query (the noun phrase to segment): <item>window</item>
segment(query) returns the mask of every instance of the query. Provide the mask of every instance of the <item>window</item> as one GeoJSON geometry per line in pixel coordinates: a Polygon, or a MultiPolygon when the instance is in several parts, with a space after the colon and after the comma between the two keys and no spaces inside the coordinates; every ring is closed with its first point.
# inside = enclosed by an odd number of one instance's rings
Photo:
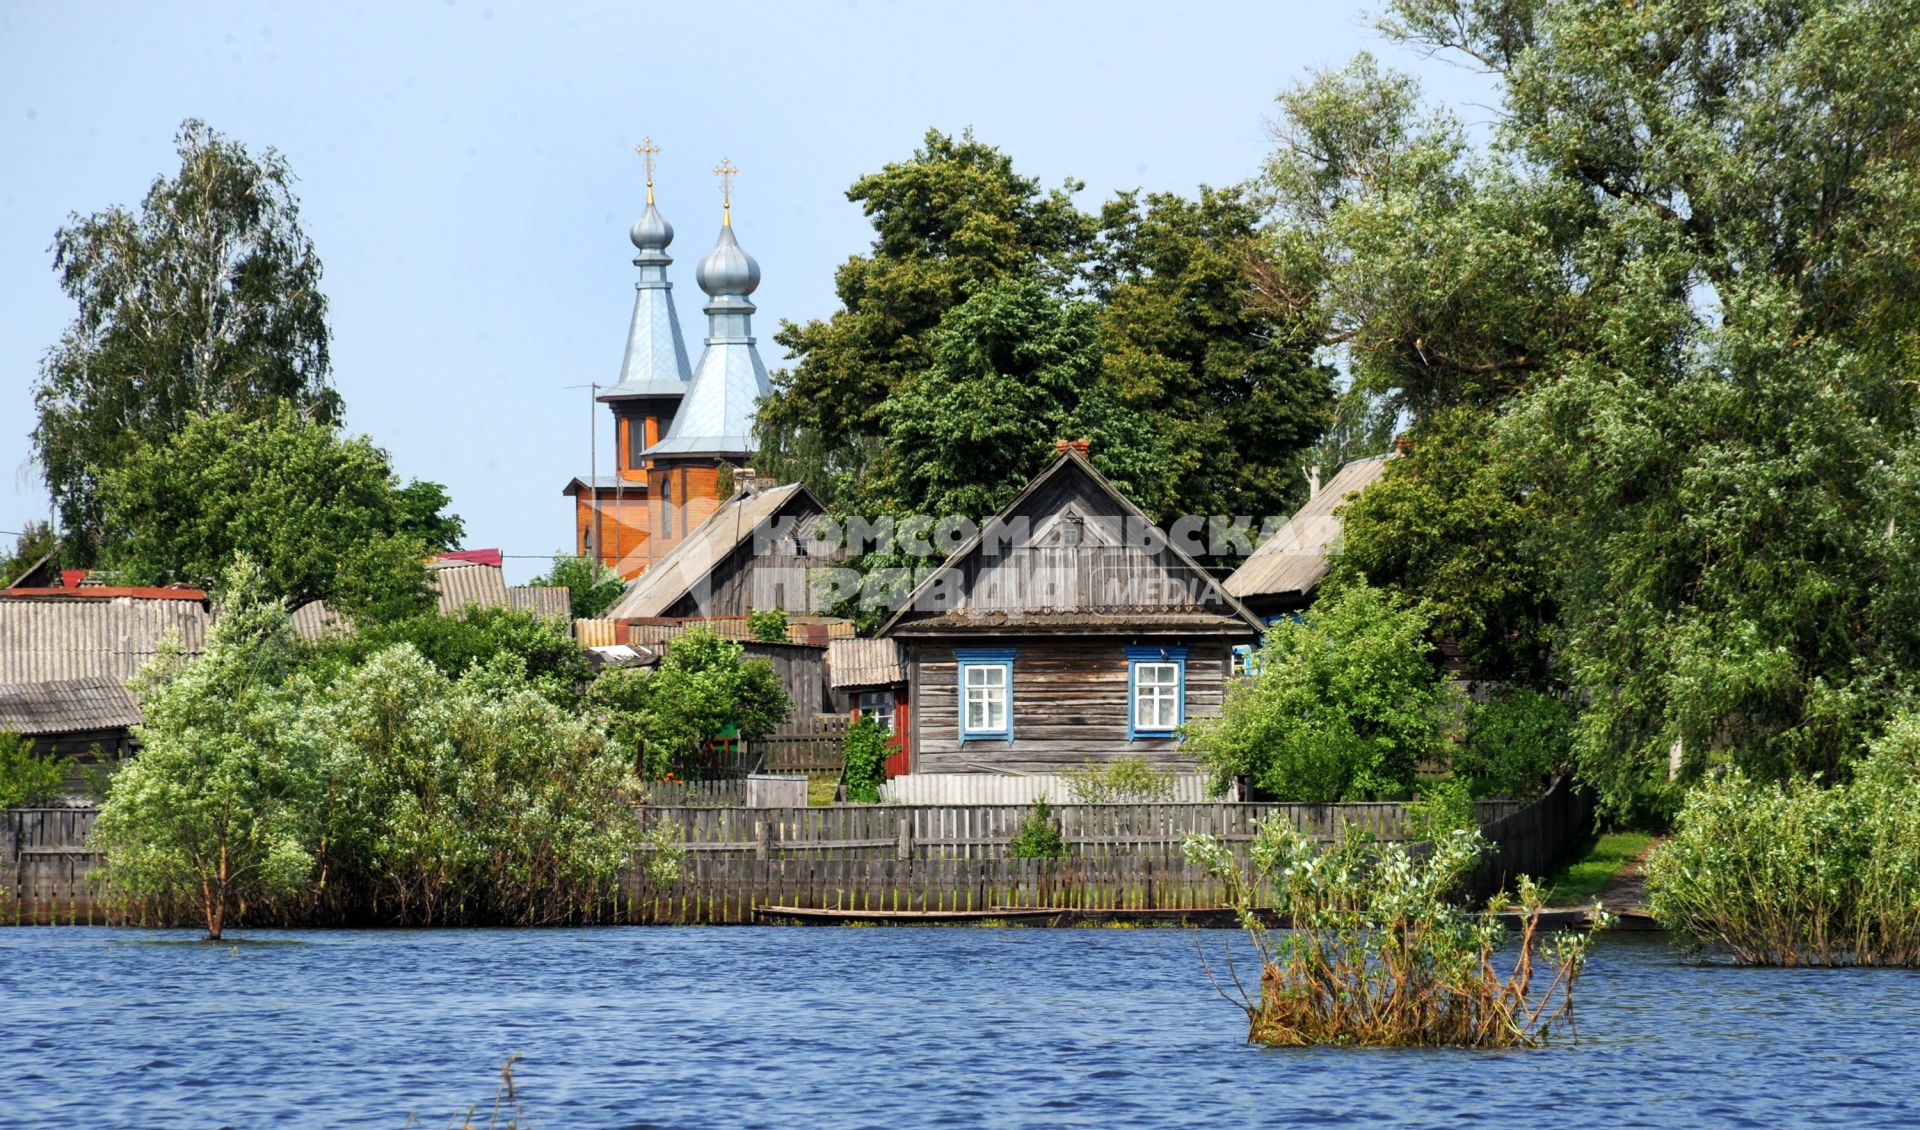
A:
{"type": "Polygon", "coordinates": [[[874,692],[860,692],[857,701],[857,712],[861,717],[873,717],[883,729],[890,733],[895,731],[895,712],[894,693],[890,690],[874,692]]]}
{"type": "Polygon", "coordinates": [[[1243,644],[1232,647],[1230,663],[1230,674],[1234,677],[1251,677],[1259,672],[1259,663],[1255,656],[1255,646],[1250,644],[1243,644]]]}
{"type": "Polygon", "coordinates": [[[639,418],[630,418],[621,422],[625,431],[627,440],[627,449],[626,470],[640,470],[643,464],[642,453],[646,447],[644,421],[639,418]]]}
{"type": "Polygon", "coordinates": [[[1187,649],[1183,647],[1131,647],[1125,650],[1129,663],[1129,739],[1172,737],[1184,721],[1185,668],[1187,649]]]}
{"type": "Polygon", "coordinates": [[[962,740],[1002,739],[1011,744],[1013,739],[1012,722],[1012,679],[1015,649],[954,649],[959,671],[960,736],[962,740]]]}

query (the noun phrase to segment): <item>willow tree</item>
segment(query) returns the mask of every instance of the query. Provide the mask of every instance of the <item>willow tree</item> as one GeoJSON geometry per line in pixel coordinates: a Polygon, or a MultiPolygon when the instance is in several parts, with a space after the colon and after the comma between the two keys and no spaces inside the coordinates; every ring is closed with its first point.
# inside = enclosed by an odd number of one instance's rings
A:
{"type": "Polygon", "coordinates": [[[36,388],[35,454],[63,524],[63,555],[69,564],[92,564],[102,545],[101,477],[138,451],[176,434],[193,415],[232,411],[253,416],[283,403],[316,422],[336,421],[341,400],[329,383],[327,303],[319,288],[321,264],[300,223],[292,172],[272,148],[257,155],[198,121],[188,120],[175,137],[181,168],[154,181],[137,211],[116,206],[90,215],[75,214],[55,235],[52,249],[60,286],[78,307],[74,320],[43,359],[36,388]]]}

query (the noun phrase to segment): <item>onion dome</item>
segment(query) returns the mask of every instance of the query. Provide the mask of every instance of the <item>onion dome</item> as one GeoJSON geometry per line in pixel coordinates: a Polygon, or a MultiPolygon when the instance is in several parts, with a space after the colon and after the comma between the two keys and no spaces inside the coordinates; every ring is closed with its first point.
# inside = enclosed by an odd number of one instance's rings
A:
{"type": "Polygon", "coordinates": [[[674,239],[674,231],[653,203],[649,192],[649,199],[644,213],[633,225],[630,232],[630,240],[639,251],[664,251],[674,239]]]}
{"type": "Polygon", "coordinates": [[[740,247],[729,224],[724,224],[716,245],[698,265],[696,275],[697,283],[705,293],[713,297],[750,295],[760,283],[760,269],[756,261],[740,247]]]}

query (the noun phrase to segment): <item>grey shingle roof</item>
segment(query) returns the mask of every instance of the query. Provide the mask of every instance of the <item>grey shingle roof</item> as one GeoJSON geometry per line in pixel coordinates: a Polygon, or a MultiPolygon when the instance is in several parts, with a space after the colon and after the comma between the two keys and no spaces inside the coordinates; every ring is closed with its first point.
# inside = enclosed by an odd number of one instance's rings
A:
{"type": "Polygon", "coordinates": [[[605,616],[610,619],[661,616],[737,548],[751,539],[757,528],[774,517],[785,503],[807,488],[797,483],[737,495],[723,504],[658,562],[650,567],[631,584],[619,602],[605,616]]]}
{"type": "Polygon", "coordinates": [[[1282,530],[1261,544],[1224,583],[1226,590],[1237,598],[1298,595],[1309,593],[1329,570],[1328,553],[1341,534],[1341,522],[1333,511],[1379,479],[1392,455],[1383,455],[1349,462],[1291,518],[1282,530]]]}
{"type": "Polygon", "coordinates": [[[904,649],[898,641],[890,638],[853,638],[849,639],[830,639],[826,648],[830,687],[836,690],[856,687],[893,685],[906,682],[906,667],[904,649]]]}
{"type": "Polygon", "coordinates": [[[46,682],[0,684],[0,732],[31,736],[115,729],[137,725],[142,720],[133,696],[120,681],[111,677],[92,677],[82,679],[46,682]]]}
{"type": "Polygon", "coordinates": [[[121,596],[109,598],[59,597],[0,598],[0,683],[41,683],[103,676],[123,683],[154,657],[168,633],[176,633],[185,652],[196,655],[204,648],[211,617],[206,605],[199,600],[146,598],[121,596]]]}

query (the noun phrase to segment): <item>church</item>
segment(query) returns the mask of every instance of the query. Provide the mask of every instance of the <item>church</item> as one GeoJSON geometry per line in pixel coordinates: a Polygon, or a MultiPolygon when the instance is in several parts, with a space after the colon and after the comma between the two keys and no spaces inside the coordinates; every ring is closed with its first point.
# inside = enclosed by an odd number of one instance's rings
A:
{"type": "Polygon", "coordinates": [[[736,241],[730,213],[731,162],[722,161],[723,223],[715,245],[696,267],[695,280],[706,295],[707,336],[697,364],[692,364],[672,297],[668,249],[675,232],[655,205],[652,171],[654,148],[650,140],[639,149],[647,165],[646,208],[629,235],[638,252],[636,296],[619,383],[598,394],[614,416],[615,473],[574,478],[563,491],[573,499],[577,553],[597,558],[629,581],[659,561],[736,492],[735,472],[744,470],[754,450],[752,423],[756,400],[769,391],[768,373],[757,351],[750,320],[757,309],[749,299],[761,280],[759,265],[736,241]]]}

